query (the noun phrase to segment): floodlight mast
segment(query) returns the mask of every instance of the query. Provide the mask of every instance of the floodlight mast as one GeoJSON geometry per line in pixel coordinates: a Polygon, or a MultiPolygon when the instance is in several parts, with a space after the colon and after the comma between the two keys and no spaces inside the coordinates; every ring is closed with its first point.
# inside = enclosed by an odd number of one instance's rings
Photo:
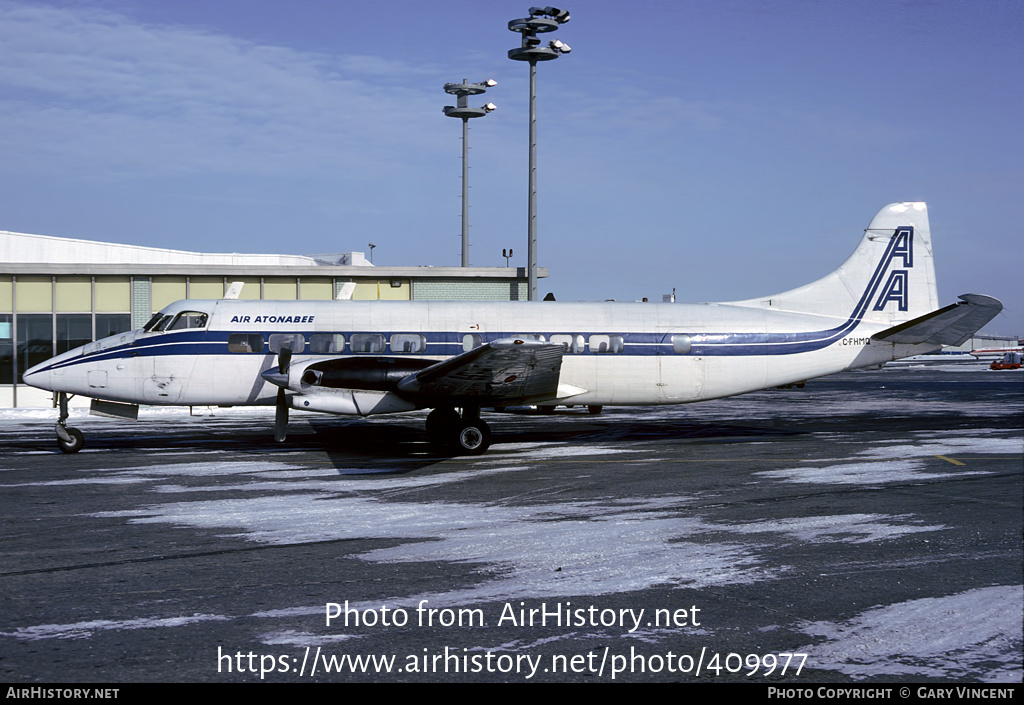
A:
{"type": "Polygon", "coordinates": [[[462,83],[448,83],[444,85],[445,92],[457,96],[457,106],[444,106],[443,111],[446,116],[462,118],[462,244],[461,267],[469,267],[468,206],[468,119],[485,116],[497,108],[493,103],[489,103],[479,108],[468,108],[468,96],[485,93],[486,89],[494,86],[498,83],[491,78],[479,83],[469,83],[465,78],[462,83]]]}
{"type": "Polygon", "coordinates": [[[556,59],[561,55],[572,51],[569,46],[558,40],[553,40],[546,46],[540,46],[541,41],[536,34],[554,31],[571,18],[568,11],[552,7],[530,7],[530,17],[509,21],[508,26],[510,31],[519,32],[522,36],[521,47],[509,50],[507,55],[510,59],[529,62],[530,69],[529,124],[529,180],[528,215],[528,301],[537,301],[537,249],[536,214],[536,62],[556,59]]]}

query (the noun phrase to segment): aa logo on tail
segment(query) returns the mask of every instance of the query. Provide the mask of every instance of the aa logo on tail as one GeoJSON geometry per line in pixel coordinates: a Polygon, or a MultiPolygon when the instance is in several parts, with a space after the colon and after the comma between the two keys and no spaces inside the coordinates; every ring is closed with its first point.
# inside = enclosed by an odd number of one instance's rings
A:
{"type": "Polygon", "coordinates": [[[889,276],[873,308],[876,311],[882,311],[890,301],[896,302],[899,311],[908,311],[909,269],[913,267],[913,227],[907,226],[898,228],[893,236],[886,254],[881,264],[883,273],[897,257],[901,258],[904,269],[896,269],[890,272],[889,276]]]}

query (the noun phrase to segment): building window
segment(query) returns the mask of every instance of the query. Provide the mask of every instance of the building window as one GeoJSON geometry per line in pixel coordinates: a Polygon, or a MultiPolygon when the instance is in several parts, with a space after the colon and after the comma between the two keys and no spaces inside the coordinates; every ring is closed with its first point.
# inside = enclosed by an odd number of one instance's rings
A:
{"type": "Polygon", "coordinates": [[[53,320],[51,314],[23,314],[18,316],[17,347],[17,358],[19,374],[23,374],[26,370],[51,358],[55,354],[52,339],[52,330],[53,320]]]}
{"type": "Polygon", "coordinates": [[[131,314],[96,314],[96,338],[97,340],[124,332],[131,331],[132,327],[131,314]]]}
{"type": "Polygon", "coordinates": [[[14,376],[13,370],[14,356],[14,349],[12,335],[13,328],[12,323],[13,316],[9,314],[0,314],[0,384],[12,384],[14,376]]]}
{"type": "Polygon", "coordinates": [[[56,319],[57,329],[55,353],[60,354],[87,344],[92,341],[92,316],[88,314],[57,314],[56,319]]]}

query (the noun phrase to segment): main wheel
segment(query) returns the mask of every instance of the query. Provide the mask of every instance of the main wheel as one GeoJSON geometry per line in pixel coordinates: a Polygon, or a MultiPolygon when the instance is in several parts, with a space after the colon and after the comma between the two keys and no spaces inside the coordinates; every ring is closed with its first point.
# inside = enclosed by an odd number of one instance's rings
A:
{"type": "Polygon", "coordinates": [[[71,427],[66,427],[65,430],[71,438],[70,442],[58,436],[57,441],[59,447],[61,451],[67,454],[73,454],[78,452],[84,445],[84,435],[79,429],[71,427]]]}
{"type": "Polygon", "coordinates": [[[452,430],[461,419],[454,409],[440,407],[432,410],[428,415],[426,422],[426,430],[431,441],[440,444],[447,443],[451,435],[452,430]]]}
{"type": "Polygon", "coordinates": [[[588,412],[593,415],[597,415],[602,413],[603,409],[603,405],[588,405],[588,412]]]}
{"type": "Polygon", "coordinates": [[[454,446],[461,453],[469,455],[478,455],[484,453],[488,448],[491,442],[491,433],[487,424],[479,419],[464,421],[454,427],[454,446]]]}

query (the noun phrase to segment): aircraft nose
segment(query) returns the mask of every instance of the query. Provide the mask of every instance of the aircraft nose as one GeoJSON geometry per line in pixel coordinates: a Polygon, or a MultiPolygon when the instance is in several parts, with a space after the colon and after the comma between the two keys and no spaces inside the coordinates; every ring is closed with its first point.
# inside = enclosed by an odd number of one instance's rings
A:
{"type": "Polygon", "coordinates": [[[25,384],[38,388],[50,391],[53,391],[51,378],[52,374],[48,363],[42,363],[32,367],[23,373],[22,378],[25,384]]]}

